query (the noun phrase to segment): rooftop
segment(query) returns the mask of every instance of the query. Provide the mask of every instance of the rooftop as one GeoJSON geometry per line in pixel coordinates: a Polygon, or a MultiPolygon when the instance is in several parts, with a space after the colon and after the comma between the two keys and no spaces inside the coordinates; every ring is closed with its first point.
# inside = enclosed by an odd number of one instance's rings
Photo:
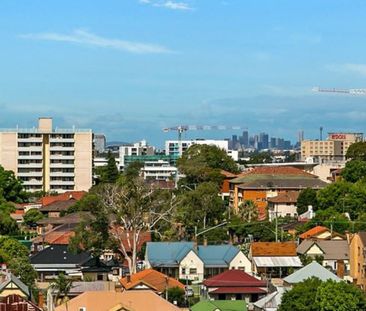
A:
{"type": "Polygon", "coordinates": [[[330,229],[326,228],[328,227],[320,226],[316,226],[312,228],[298,236],[302,239],[307,239],[315,236],[324,232],[329,231],[330,233],[330,229]]]}
{"type": "Polygon", "coordinates": [[[208,287],[266,287],[266,282],[260,280],[248,274],[241,270],[236,270],[228,270],[224,272],[210,278],[204,281],[203,284],[208,287]]]}
{"type": "Polygon", "coordinates": [[[279,194],[278,196],[270,198],[268,198],[268,202],[275,203],[289,203],[296,204],[298,199],[299,193],[298,191],[290,191],[288,192],[279,194]]]}
{"type": "Polygon", "coordinates": [[[316,245],[322,253],[325,260],[349,260],[349,246],[347,240],[303,240],[297,248],[297,252],[300,254],[305,254],[311,248],[316,245]]]}
{"type": "Polygon", "coordinates": [[[295,256],[297,255],[296,248],[296,244],[293,242],[253,242],[251,245],[251,253],[252,257],[267,256],[277,256],[275,257],[284,256],[295,256]]]}

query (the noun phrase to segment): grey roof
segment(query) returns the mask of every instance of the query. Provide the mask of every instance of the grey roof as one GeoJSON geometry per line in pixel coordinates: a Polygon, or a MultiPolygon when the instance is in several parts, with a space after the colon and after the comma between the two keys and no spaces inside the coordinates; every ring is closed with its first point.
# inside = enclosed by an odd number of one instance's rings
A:
{"type": "Polygon", "coordinates": [[[302,265],[301,261],[298,256],[272,256],[268,257],[253,257],[254,264],[258,267],[302,267],[302,265]]]}
{"type": "Polygon", "coordinates": [[[91,259],[90,253],[86,252],[82,252],[74,254],[68,250],[68,245],[59,245],[55,244],[46,248],[32,256],[30,259],[31,264],[35,266],[42,265],[42,267],[51,266],[57,265],[61,267],[61,265],[81,265],[85,263],[91,259]]]}
{"type": "Polygon", "coordinates": [[[323,281],[330,279],[338,282],[342,280],[341,279],[321,265],[315,261],[313,261],[313,262],[302,268],[293,273],[285,278],[284,277],[284,282],[288,283],[289,284],[295,284],[303,281],[307,279],[312,277],[316,277],[323,281]]]}
{"type": "Polygon", "coordinates": [[[239,249],[231,245],[211,245],[207,246],[198,246],[198,255],[204,263],[206,267],[227,267],[235,256],[239,253],[239,249]]]}
{"type": "Polygon", "coordinates": [[[29,288],[18,278],[11,273],[7,273],[3,272],[2,275],[4,278],[2,283],[0,283],[0,292],[10,283],[12,282],[13,283],[23,292],[29,297],[30,295],[29,288]]]}
{"type": "Polygon", "coordinates": [[[99,291],[114,290],[116,285],[112,282],[103,281],[83,282],[77,281],[72,283],[72,287],[70,291],[70,294],[79,294],[88,291],[99,291]]]}
{"type": "Polygon", "coordinates": [[[190,251],[194,249],[194,242],[147,242],[146,251],[147,257],[149,262],[153,267],[166,266],[178,266],[180,262],[190,251]]]}
{"type": "Polygon", "coordinates": [[[238,188],[243,189],[256,189],[260,188],[267,189],[279,188],[294,189],[301,189],[310,188],[319,189],[323,188],[328,184],[319,179],[313,178],[301,178],[298,177],[294,178],[274,178],[260,179],[247,182],[239,185],[238,188]]]}
{"type": "Polygon", "coordinates": [[[323,256],[325,260],[349,260],[349,246],[347,240],[312,240],[308,239],[303,241],[297,248],[297,252],[300,254],[305,254],[315,243],[323,252],[323,256]]]}

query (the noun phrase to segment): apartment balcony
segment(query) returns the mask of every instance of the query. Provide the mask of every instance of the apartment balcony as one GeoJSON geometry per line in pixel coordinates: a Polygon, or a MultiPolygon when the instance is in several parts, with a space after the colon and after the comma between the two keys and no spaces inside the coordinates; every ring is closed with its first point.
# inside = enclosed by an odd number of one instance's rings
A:
{"type": "Polygon", "coordinates": [[[28,143],[41,143],[43,142],[43,138],[41,137],[31,137],[27,138],[18,138],[17,142],[28,143]]]}
{"type": "Polygon", "coordinates": [[[43,176],[43,172],[41,171],[33,171],[29,172],[18,172],[17,175],[19,177],[41,177],[43,176]]]}
{"type": "Polygon", "coordinates": [[[75,149],[75,147],[73,146],[69,147],[68,145],[68,147],[62,146],[51,146],[50,149],[50,151],[74,151],[75,149]]]}
{"type": "Polygon", "coordinates": [[[42,146],[30,146],[24,147],[26,146],[22,146],[17,148],[18,152],[24,151],[25,152],[31,152],[33,151],[38,152],[42,152],[42,146]]]}
{"type": "Polygon", "coordinates": [[[51,172],[50,175],[50,177],[74,177],[75,175],[75,173],[73,172],[51,172]]]}
{"type": "Polygon", "coordinates": [[[73,163],[69,164],[61,163],[50,163],[50,168],[73,168],[76,166],[73,163]]]}
{"type": "Polygon", "coordinates": [[[75,142],[74,138],[50,138],[50,143],[73,143],[75,142]]]}
{"type": "Polygon", "coordinates": [[[53,160],[74,160],[74,155],[67,155],[57,154],[53,154],[55,155],[50,155],[50,159],[53,160]]]}
{"type": "Polygon", "coordinates": [[[43,168],[43,163],[18,163],[18,168],[43,168]]]}
{"type": "Polygon", "coordinates": [[[43,185],[43,181],[41,180],[31,179],[33,180],[27,180],[23,181],[23,185],[26,186],[41,186],[43,185]]]}
{"type": "Polygon", "coordinates": [[[73,181],[68,181],[56,180],[52,180],[51,182],[50,180],[50,185],[53,186],[60,186],[62,189],[62,186],[72,186],[76,183],[73,181]]]}
{"type": "Polygon", "coordinates": [[[18,159],[25,160],[42,160],[43,158],[43,156],[41,155],[18,155],[18,159]]]}

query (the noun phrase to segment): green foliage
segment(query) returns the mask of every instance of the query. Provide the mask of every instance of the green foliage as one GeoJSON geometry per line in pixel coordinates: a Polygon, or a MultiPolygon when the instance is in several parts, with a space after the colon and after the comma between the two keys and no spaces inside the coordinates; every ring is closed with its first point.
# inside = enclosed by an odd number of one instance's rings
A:
{"type": "Polygon", "coordinates": [[[304,266],[305,266],[311,263],[315,260],[318,263],[322,265],[324,258],[324,257],[320,255],[316,255],[314,258],[311,256],[304,254],[300,254],[299,257],[303,265],[304,266]]]}
{"type": "Polygon", "coordinates": [[[168,289],[168,301],[172,303],[176,302],[177,304],[177,306],[183,306],[185,301],[185,291],[182,289],[178,287],[173,287],[168,289]]]}
{"type": "Polygon", "coordinates": [[[8,203],[0,203],[0,235],[14,235],[18,234],[19,230],[18,226],[16,222],[12,217],[11,219],[10,213],[14,212],[15,210],[14,206],[12,204],[8,203]]]}
{"type": "Polygon", "coordinates": [[[239,172],[237,164],[234,161],[225,151],[215,146],[203,145],[192,145],[189,149],[185,151],[181,158],[176,162],[180,172],[186,175],[185,180],[185,184],[198,184],[198,183],[211,181],[220,184],[222,180],[221,170],[225,170],[233,173],[237,173],[239,172]]]}
{"type": "Polygon", "coordinates": [[[22,184],[20,180],[16,178],[14,172],[6,170],[0,165],[0,201],[4,200],[10,202],[21,203],[27,200],[27,195],[23,188],[22,184]]]}
{"type": "Polygon", "coordinates": [[[101,209],[101,201],[99,195],[98,196],[96,192],[97,192],[100,185],[96,186],[94,186],[89,192],[73,205],[66,210],[65,213],[68,214],[76,212],[85,211],[87,211],[93,213],[98,213],[101,209]]]}
{"type": "Polygon", "coordinates": [[[304,281],[294,285],[290,291],[283,293],[281,304],[277,311],[292,311],[296,310],[307,311],[319,311],[318,307],[315,303],[315,299],[318,289],[322,282],[317,278],[311,278],[304,281]]]}
{"type": "Polygon", "coordinates": [[[28,210],[24,216],[23,219],[24,223],[28,226],[31,227],[36,225],[37,221],[41,220],[44,217],[42,213],[37,208],[33,208],[29,210],[28,210]]]}
{"type": "Polygon", "coordinates": [[[72,288],[73,281],[65,276],[62,272],[57,277],[50,285],[51,288],[55,291],[56,295],[56,302],[61,303],[67,301],[68,297],[69,294],[72,288]],[[63,297],[62,301],[58,301],[60,297],[63,297]]]}
{"type": "Polygon", "coordinates": [[[366,161],[366,142],[358,142],[351,144],[347,150],[346,157],[348,159],[355,160],[366,161]]]}
{"type": "Polygon", "coordinates": [[[204,228],[208,228],[217,225],[224,219],[225,211],[221,198],[218,196],[219,188],[217,184],[213,182],[205,182],[198,185],[198,187],[194,190],[185,192],[180,195],[180,202],[177,213],[177,222],[182,223],[186,231],[186,237],[193,237],[194,229],[196,226],[199,232],[204,228]]]}
{"type": "Polygon", "coordinates": [[[304,213],[308,210],[308,207],[310,204],[315,212],[317,209],[318,204],[317,199],[317,194],[315,190],[311,188],[306,188],[301,191],[297,200],[297,211],[298,215],[300,215],[304,213]]]}
{"type": "Polygon", "coordinates": [[[345,181],[349,182],[354,183],[365,178],[366,176],[366,161],[357,160],[354,160],[347,162],[345,168],[342,170],[341,175],[345,181]]]}
{"type": "Polygon", "coordinates": [[[317,196],[319,209],[323,209],[334,208],[341,197],[342,199],[348,192],[349,194],[352,184],[349,183],[344,181],[337,181],[318,191],[317,196]]]}
{"type": "Polygon", "coordinates": [[[278,311],[291,311],[295,310],[310,311],[355,311],[366,310],[366,297],[359,289],[352,284],[349,284],[345,282],[337,282],[330,280],[323,282],[316,278],[311,278],[297,284],[289,291],[284,293],[281,304],[278,311]]]}
{"type": "Polygon", "coordinates": [[[112,153],[109,150],[108,156],[108,160],[107,165],[101,168],[100,171],[100,182],[103,183],[115,183],[117,180],[119,176],[119,172],[116,163],[115,159],[112,153]]]}
{"type": "Polygon", "coordinates": [[[249,164],[257,164],[268,163],[272,163],[272,156],[270,152],[260,152],[258,153],[253,154],[250,156],[250,160],[245,163],[249,164]]]}
{"type": "Polygon", "coordinates": [[[123,173],[127,178],[135,178],[139,176],[140,174],[141,168],[145,167],[144,166],[144,163],[140,161],[135,161],[131,163],[125,168],[125,169],[123,173]]]}
{"type": "Polygon", "coordinates": [[[35,280],[37,276],[36,272],[33,268],[29,261],[29,251],[26,247],[16,240],[6,237],[0,237],[0,256],[8,265],[13,274],[19,277],[22,281],[31,288],[34,286],[35,280]]]}
{"type": "Polygon", "coordinates": [[[250,200],[244,200],[240,205],[239,203],[239,208],[238,215],[241,219],[242,220],[246,222],[256,221],[258,218],[258,208],[254,201],[250,200]]]}
{"type": "Polygon", "coordinates": [[[275,241],[275,224],[268,221],[245,223],[241,222],[243,221],[237,216],[232,216],[231,220],[230,225],[228,225],[229,232],[231,236],[236,236],[242,241],[249,236],[252,236],[254,241],[261,241],[265,242],[270,241],[275,241]]]}

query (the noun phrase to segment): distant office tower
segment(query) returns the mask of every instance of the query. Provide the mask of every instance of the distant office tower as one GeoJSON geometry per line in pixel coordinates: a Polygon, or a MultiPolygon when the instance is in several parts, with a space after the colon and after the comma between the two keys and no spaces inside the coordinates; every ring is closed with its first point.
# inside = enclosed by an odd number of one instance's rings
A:
{"type": "Polygon", "coordinates": [[[103,153],[105,151],[106,145],[106,138],[104,134],[95,134],[94,137],[94,147],[95,151],[99,153],[103,153]]]}
{"type": "Polygon", "coordinates": [[[238,139],[237,135],[232,135],[232,149],[236,150],[237,149],[238,139]]]}
{"type": "Polygon", "coordinates": [[[63,192],[71,190],[83,190],[88,191],[92,184],[93,135],[92,130],[62,129],[53,129],[52,124],[52,118],[39,118],[39,123],[38,128],[24,129],[17,128],[12,130],[0,131],[0,164],[7,170],[12,170],[18,178],[22,180],[24,186],[27,191],[50,191],[63,192]]]}
{"type": "Polygon", "coordinates": [[[250,146],[249,145],[249,135],[248,131],[243,131],[242,138],[242,144],[246,147],[250,146]]]}
{"type": "Polygon", "coordinates": [[[259,138],[260,148],[257,149],[268,149],[269,137],[267,133],[260,133],[259,138]]]}
{"type": "Polygon", "coordinates": [[[270,140],[270,147],[271,149],[275,149],[277,147],[276,142],[276,138],[275,137],[271,137],[270,140]]]}
{"type": "Polygon", "coordinates": [[[255,147],[256,141],[255,137],[251,136],[250,138],[249,136],[249,147],[255,147]]]}

